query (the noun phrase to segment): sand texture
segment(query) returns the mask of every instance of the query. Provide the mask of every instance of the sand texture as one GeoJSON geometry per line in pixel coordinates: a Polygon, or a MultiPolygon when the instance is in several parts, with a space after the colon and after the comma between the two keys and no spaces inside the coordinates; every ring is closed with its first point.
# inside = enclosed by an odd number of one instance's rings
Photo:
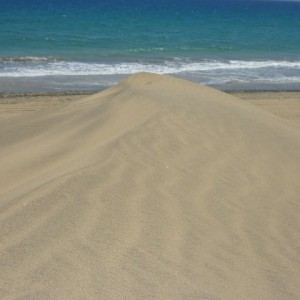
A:
{"type": "Polygon", "coordinates": [[[300,299],[300,136],[299,126],[230,95],[186,81],[165,76],[142,73],[132,76],[117,86],[97,94],[33,112],[0,119],[0,299],[196,299],[219,300],[300,299]]]}
{"type": "Polygon", "coordinates": [[[77,99],[83,98],[83,95],[73,94],[68,94],[66,95],[62,93],[58,94],[39,94],[0,94],[0,120],[6,118],[6,119],[12,117],[19,115],[33,112],[34,111],[39,111],[46,108],[51,107],[76,100],[77,99]]]}
{"type": "Polygon", "coordinates": [[[295,124],[300,125],[300,92],[291,92],[293,91],[287,92],[281,91],[273,92],[270,91],[266,92],[250,92],[234,93],[234,95],[250,103],[258,106],[278,116],[291,120],[295,124]]]}

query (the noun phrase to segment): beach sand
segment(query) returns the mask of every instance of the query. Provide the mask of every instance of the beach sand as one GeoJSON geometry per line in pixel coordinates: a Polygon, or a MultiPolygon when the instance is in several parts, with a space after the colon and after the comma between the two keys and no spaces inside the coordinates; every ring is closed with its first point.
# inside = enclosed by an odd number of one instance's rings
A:
{"type": "Polygon", "coordinates": [[[275,92],[270,91],[266,92],[247,92],[233,93],[233,95],[250,103],[258,106],[271,113],[294,122],[295,123],[300,124],[300,92],[292,91],[289,92],[285,91],[277,91],[275,92]]]}
{"type": "MultiPolygon", "coordinates": [[[[7,94],[0,94],[0,117],[2,119],[43,109],[51,106],[74,101],[83,98],[83,96],[91,95],[94,93],[75,93],[70,92],[66,93],[41,93],[7,94]]],[[[260,107],[269,112],[276,115],[294,122],[300,124],[300,91],[263,91],[265,92],[257,91],[251,92],[232,92],[230,94],[250,103],[260,107]]]]}
{"type": "Polygon", "coordinates": [[[273,99],[274,106],[268,98],[262,104],[244,93],[239,98],[190,82],[166,76],[142,73],[130,77],[118,85],[95,95],[66,98],[49,98],[47,103],[35,99],[31,106],[24,100],[1,100],[0,129],[0,299],[226,299],[300,299],[300,146],[299,115],[291,106],[299,107],[296,98],[284,100],[273,99]],[[283,103],[291,103],[289,108],[283,103]]]}

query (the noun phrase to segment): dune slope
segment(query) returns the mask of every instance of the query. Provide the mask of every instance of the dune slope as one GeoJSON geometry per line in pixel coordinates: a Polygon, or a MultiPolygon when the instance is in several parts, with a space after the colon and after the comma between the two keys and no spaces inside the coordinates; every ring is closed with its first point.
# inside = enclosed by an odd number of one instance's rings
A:
{"type": "Polygon", "coordinates": [[[144,73],[132,76],[117,86],[95,95],[41,111],[0,120],[0,299],[257,299],[300,299],[300,134],[293,124],[265,112],[230,95],[180,79],[144,73]]]}

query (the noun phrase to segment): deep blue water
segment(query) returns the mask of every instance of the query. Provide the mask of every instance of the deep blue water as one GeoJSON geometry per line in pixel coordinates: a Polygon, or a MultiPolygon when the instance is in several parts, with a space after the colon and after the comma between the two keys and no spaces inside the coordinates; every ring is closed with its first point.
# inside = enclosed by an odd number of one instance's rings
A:
{"type": "Polygon", "coordinates": [[[300,2],[259,1],[243,0],[238,1],[164,0],[84,0],[46,1],[30,0],[0,0],[0,91],[19,91],[96,90],[114,84],[127,75],[141,71],[171,74],[227,90],[236,89],[300,89],[300,2]]]}

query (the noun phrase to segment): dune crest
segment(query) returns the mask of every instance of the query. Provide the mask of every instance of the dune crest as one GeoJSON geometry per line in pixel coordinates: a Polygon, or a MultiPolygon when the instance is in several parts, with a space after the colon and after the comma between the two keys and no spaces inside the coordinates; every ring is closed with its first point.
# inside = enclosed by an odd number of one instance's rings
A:
{"type": "Polygon", "coordinates": [[[100,93],[45,110],[0,120],[0,270],[0,298],[5,299],[271,299],[300,299],[300,253],[300,132],[293,124],[267,113],[232,96],[194,83],[166,76],[142,73],[130,77],[118,85],[100,93]]]}

